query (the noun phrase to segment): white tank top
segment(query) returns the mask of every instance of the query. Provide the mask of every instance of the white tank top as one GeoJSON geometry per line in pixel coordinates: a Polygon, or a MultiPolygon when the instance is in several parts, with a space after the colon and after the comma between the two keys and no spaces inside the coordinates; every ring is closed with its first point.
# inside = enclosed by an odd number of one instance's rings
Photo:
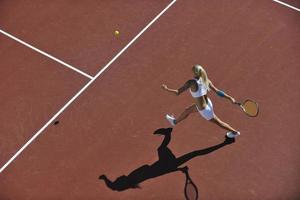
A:
{"type": "Polygon", "coordinates": [[[204,82],[203,82],[202,78],[198,79],[193,79],[197,82],[198,88],[199,89],[195,92],[193,92],[190,88],[190,91],[191,95],[195,98],[203,96],[207,94],[208,89],[204,82]]]}

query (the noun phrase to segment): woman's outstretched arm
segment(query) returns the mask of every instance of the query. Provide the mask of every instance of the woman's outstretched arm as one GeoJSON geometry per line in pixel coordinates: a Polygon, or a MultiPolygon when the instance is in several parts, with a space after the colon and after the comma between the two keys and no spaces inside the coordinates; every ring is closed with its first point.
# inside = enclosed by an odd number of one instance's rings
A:
{"type": "Polygon", "coordinates": [[[167,86],[168,85],[162,84],[162,89],[163,89],[176,95],[180,95],[181,93],[185,91],[189,88],[190,88],[192,84],[192,80],[188,80],[183,86],[178,89],[172,89],[167,86]]]}
{"type": "Polygon", "coordinates": [[[229,100],[233,103],[236,103],[236,100],[231,96],[227,94],[223,91],[214,86],[212,82],[210,80],[209,82],[209,86],[218,96],[223,97],[229,100]]]}

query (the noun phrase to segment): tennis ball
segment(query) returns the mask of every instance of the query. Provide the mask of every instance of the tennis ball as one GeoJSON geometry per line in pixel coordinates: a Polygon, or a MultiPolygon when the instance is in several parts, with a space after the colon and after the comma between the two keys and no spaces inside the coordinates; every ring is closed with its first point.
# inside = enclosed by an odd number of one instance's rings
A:
{"type": "Polygon", "coordinates": [[[114,35],[117,36],[121,33],[117,30],[115,32],[114,30],[114,35]]]}

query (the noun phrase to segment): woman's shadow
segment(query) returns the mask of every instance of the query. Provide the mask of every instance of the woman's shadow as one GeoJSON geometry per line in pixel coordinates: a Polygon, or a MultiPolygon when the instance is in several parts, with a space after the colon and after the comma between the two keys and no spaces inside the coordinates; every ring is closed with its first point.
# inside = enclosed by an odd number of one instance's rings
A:
{"type": "Polygon", "coordinates": [[[121,191],[132,188],[140,188],[139,183],[140,183],[148,179],[153,178],[173,172],[178,171],[185,173],[186,167],[180,167],[181,165],[195,157],[205,155],[223,147],[227,145],[235,142],[236,140],[225,137],[224,142],[207,148],[194,151],[188,153],[176,158],[176,157],[168,147],[167,147],[171,139],[172,128],[161,128],[152,133],[155,135],[163,135],[164,139],[162,144],[157,148],[159,160],[150,165],[144,165],[138,168],[133,171],[127,176],[123,175],[119,177],[114,181],[112,181],[105,175],[98,176],[100,180],[104,180],[105,184],[111,189],[117,191],[121,191]]]}

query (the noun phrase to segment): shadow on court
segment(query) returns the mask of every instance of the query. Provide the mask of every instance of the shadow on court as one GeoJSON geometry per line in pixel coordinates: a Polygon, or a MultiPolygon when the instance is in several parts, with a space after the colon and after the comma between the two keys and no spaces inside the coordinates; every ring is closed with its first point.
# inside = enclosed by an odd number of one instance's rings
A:
{"type": "Polygon", "coordinates": [[[144,165],[138,168],[133,171],[128,175],[123,175],[117,178],[116,180],[112,181],[105,175],[99,176],[99,179],[104,181],[107,187],[113,190],[118,191],[123,191],[127,189],[134,188],[140,188],[139,183],[140,183],[148,179],[154,178],[160,176],[173,172],[180,171],[186,173],[187,166],[179,167],[186,162],[198,156],[202,156],[208,154],[225,146],[234,143],[234,139],[225,138],[224,142],[207,148],[194,151],[183,155],[177,158],[168,147],[168,145],[171,140],[171,136],[172,128],[161,128],[152,133],[155,135],[163,135],[164,137],[162,144],[157,148],[159,160],[150,165],[144,165]]]}

